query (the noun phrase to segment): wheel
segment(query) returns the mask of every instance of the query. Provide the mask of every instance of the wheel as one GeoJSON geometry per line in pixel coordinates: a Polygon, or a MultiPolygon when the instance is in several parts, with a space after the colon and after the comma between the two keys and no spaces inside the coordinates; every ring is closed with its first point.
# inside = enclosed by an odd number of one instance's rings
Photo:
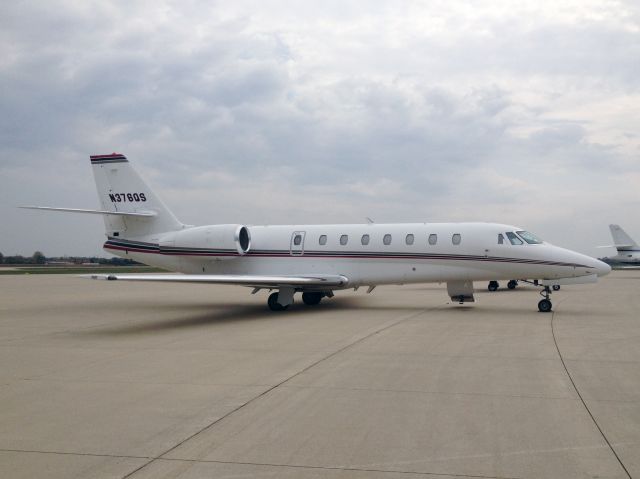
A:
{"type": "Polygon", "coordinates": [[[546,299],[543,299],[539,301],[538,306],[539,311],[545,313],[550,312],[552,308],[552,304],[550,300],[546,299]]]}
{"type": "Polygon", "coordinates": [[[319,292],[303,292],[302,297],[302,299],[305,305],[310,305],[308,306],[316,305],[320,303],[322,298],[323,298],[323,293],[319,292]]]}
{"type": "Polygon", "coordinates": [[[498,291],[497,290],[500,284],[496,281],[490,281],[488,286],[488,290],[492,292],[498,291]]]}
{"type": "Polygon", "coordinates": [[[516,280],[510,280],[507,285],[508,289],[512,290],[516,288],[518,283],[517,282],[516,280]]]}
{"type": "Polygon", "coordinates": [[[560,290],[560,285],[553,285],[552,288],[555,292],[556,291],[560,290]]]}
{"type": "Polygon", "coordinates": [[[273,293],[269,295],[268,300],[268,307],[273,311],[282,311],[288,308],[288,306],[285,307],[278,303],[278,293],[273,293]]]}

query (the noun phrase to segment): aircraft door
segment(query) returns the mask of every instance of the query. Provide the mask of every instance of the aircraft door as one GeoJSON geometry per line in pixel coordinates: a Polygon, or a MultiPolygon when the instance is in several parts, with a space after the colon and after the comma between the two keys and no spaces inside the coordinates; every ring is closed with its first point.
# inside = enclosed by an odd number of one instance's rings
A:
{"type": "Polygon", "coordinates": [[[292,233],[290,245],[290,255],[302,255],[304,252],[304,247],[305,231],[297,231],[292,233]]]}

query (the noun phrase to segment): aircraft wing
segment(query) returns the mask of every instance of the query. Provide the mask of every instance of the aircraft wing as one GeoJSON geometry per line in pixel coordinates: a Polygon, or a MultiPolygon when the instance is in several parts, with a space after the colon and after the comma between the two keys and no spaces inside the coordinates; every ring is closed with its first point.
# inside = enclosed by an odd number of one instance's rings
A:
{"type": "Polygon", "coordinates": [[[348,278],[341,275],[317,275],[281,276],[259,275],[219,275],[197,274],[93,274],[89,275],[81,275],[82,278],[100,280],[141,281],[210,284],[216,284],[239,285],[258,288],[303,287],[326,288],[345,287],[348,283],[348,278]]]}

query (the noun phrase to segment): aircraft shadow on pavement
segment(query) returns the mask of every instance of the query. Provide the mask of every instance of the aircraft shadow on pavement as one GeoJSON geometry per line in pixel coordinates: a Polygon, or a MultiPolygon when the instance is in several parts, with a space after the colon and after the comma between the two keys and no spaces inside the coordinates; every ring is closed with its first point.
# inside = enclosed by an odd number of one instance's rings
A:
{"type": "MultiPolygon", "coordinates": [[[[287,311],[277,312],[270,311],[264,304],[228,303],[219,304],[203,303],[194,304],[142,305],[122,305],[123,313],[114,313],[120,320],[126,311],[139,313],[159,311],[159,315],[166,316],[167,311],[174,311],[179,315],[175,318],[164,318],[155,320],[141,319],[134,324],[118,324],[102,326],[79,331],[78,334],[89,336],[121,336],[200,327],[212,327],[220,324],[245,321],[298,319],[345,311],[360,310],[364,312],[369,311],[395,311],[404,314],[421,311],[436,305],[410,305],[386,306],[378,304],[367,304],[366,299],[342,297],[327,300],[316,306],[307,306],[299,302],[294,303],[287,311]]],[[[366,319],[366,315],[362,315],[361,319],[366,319]]]]}

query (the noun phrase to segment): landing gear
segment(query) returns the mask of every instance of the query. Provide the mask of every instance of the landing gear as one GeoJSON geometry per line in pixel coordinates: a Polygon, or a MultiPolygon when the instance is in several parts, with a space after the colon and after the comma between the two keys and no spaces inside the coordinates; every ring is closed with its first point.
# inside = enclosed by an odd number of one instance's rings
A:
{"type": "Polygon", "coordinates": [[[492,292],[496,292],[499,287],[499,285],[498,281],[490,281],[488,285],[488,290],[492,292]]]}
{"type": "Polygon", "coordinates": [[[279,303],[278,301],[278,297],[279,293],[275,292],[271,294],[270,294],[268,298],[268,307],[273,311],[281,311],[285,310],[290,306],[288,305],[284,306],[279,303]]]}
{"type": "Polygon", "coordinates": [[[305,305],[311,306],[319,304],[324,296],[325,295],[321,292],[303,292],[302,295],[302,299],[305,305]]]}
{"type": "Polygon", "coordinates": [[[518,284],[517,280],[510,280],[507,285],[508,289],[512,290],[516,288],[518,284]]]}
{"type": "Polygon", "coordinates": [[[552,308],[552,304],[550,300],[551,291],[549,286],[545,286],[543,291],[539,292],[545,299],[540,300],[538,304],[538,308],[540,312],[545,313],[551,312],[552,308]]]}
{"type": "Polygon", "coordinates": [[[553,291],[559,291],[560,289],[560,285],[553,285],[552,287],[553,291]]]}
{"type": "Polygon", "coordinates": [[[539,311],[545,313],[550,312],[552,308],[552,304],[550,300],[548,299],[543,299],[539,301],[538,306],[539,311]]]}

